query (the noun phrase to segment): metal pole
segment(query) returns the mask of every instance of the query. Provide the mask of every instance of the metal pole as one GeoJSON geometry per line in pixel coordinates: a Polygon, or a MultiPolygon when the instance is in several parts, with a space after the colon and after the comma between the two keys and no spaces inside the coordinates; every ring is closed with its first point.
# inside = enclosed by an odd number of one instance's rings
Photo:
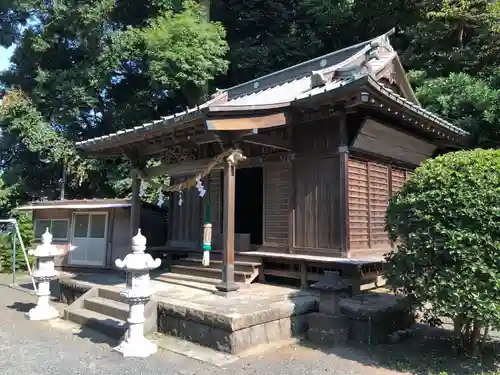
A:
{"type": "Polygon", "coordinates": [[[16,242],[17,238],[17,234],[14,232],[12,234],[13,247],[12,260],[12,283],[13,285],[17,285],[16,282],[16,258],[17,246],[16,242]]]}
{"type": "Polygon", "coordinates": [[[37,291],[36,283],[35,282],[32,272],[31,266],[28,259],[26,251],[20,232],[17,221],[14,221],[17,235],[19,239],[20,244],[23,252],[24,258],[26,262],[29,273],[31,277],[34,290],[35,291],[37,291]]]}
{"type": "Polygon", "coordinates": [[[61,185],[60,196],[60,200],[64,200],[65,198],[65,191],[67,175],[66,172],[66,159],[64,159],[63,163],[62,172],[61,185]]]}
{"type": "Polygon", "coordinates": [[[32,271],[24,244],[21,236],[17,221],[16,219],[0,219],[0,223],[5,223],[13,225],[15,229],[15,235],[17,235],[17,239],[19,239],[19,244],[20,244],[29,273],[32,280],[34,291],[37,291],[37,289],[34,277],[32,271]]]}

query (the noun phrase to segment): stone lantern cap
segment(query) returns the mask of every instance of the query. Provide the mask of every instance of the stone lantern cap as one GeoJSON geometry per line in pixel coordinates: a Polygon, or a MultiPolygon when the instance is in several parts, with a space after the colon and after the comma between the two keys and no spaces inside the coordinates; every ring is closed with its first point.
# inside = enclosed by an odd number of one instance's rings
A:
{"type": "Polygon", "coordinates": [[[323,291],[338,291],[336,292],[347,291],[350,287],[350,283],[345,279],[340,276],[339,272],[335,271],[325,271],[322,279],[316,283],[312,285],[311,284],[311,288],[317,289],[323,291]]]}
{"type": "Polygon", "coordinates": [[[145,271],[157,268],[161,265],[161,258],[153,259],[151,255],[146,253],[145,252],[147,240],[141,233],[141,231],[139,228],[137,235],[132,238],[132,253],[127,255],[124,260],[116,259],[115,264],[117,267],[126,271],[128,270],[137,271],[145,271]]]}
{"type": "Polygon", "coordinates": [[[61,250],[56,247],[52,244],[52,240],[53,236],[52,236],[47,227],[45,232],[42,236],[42,244],[38,245],[34,250],[32,249],[28,251],[29,254],[38,257],[48,257],[61,255],[61,250]]]}

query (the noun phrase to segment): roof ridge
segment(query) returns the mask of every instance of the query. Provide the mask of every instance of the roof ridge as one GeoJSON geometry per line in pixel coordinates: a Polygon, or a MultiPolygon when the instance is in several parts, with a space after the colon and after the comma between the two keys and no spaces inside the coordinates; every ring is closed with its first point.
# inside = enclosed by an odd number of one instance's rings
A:
{"type": "MultiPolygon", "coordinates": [[[[386,39],[395,33],[395,28],[392,29],[383,34],[365,41],[337,50],[328,53],[277,71],[236,85],[228,88],[219,90],[219,92],[226,92],[230,97],[233,92],[237,98],[239,95],[248,95],[256,91],[264,90],[269,87],[260,87],[260,81],[268,80],[304,67],[304,68],[317,63],[320,69],[309,69],[310,71],[315,70],[322,70],[322,61],[325,60],[325,69],[337,64],[332,64],[328,67],[326,62],[328,59],[341,54],[369,44],[375,41],[386,39]],[[246,92],[240,89],[249,86],[253,86],[253,89],[246,92]]],[[[293,76],[288,79],[285,79],[276,83],[277,84],[284,83],[290,80],[298,79],[298,77],[293,78],[293,76]]],[[[343,59],[338,62],[342,62],[347,59],[343,59]]],[[[359,52],[358,50],[355,54],[359,52]]]]}

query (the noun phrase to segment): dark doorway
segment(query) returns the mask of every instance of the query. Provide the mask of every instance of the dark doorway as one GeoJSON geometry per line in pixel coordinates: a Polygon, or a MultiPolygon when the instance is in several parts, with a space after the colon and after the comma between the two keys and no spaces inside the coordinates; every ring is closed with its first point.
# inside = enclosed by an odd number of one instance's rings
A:
{"type": "Polygon", "coordinates": [[[261,245],[263,241],[263,171],[261,167],[256,167],[252,168],[245,168],[237,169],[236,173],[235,200],[235,233],[245,233],[250,234],[251,244],[256,245],[261,245]]]}

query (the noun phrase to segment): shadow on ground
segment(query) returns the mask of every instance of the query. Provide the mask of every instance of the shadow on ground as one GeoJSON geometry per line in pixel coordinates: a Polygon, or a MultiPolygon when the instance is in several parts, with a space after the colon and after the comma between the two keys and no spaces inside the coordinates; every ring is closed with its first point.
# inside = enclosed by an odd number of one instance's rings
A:
{"type": "Polygon", "coordinates": [[[343,358],[361,363],[368,366],[419,375],[486,375],[500,371],[500,352],[498,351],[499,343],[492,341],[484,349],[481,357],[457,357],[453,351],[450,331],[445,329],[428,327],[423,325],[417,325],[415,334],[398,343],[382,344],[377,346],[359,345],[352,345],[348,348],[327,348],[314,346],[304,341],[301,345],[321,351],[327,354],[335,355],[343,358]]]}
{"type": "Polygon", "coordinates": [[[37,306],[36,305],[35,303],[15,302],[13,304],[6,306],[8,308],[19,312],[26,313],[33,308],[37,306]]]}
{"type": "Polygon", "coordinates": [[[105,334],[95,329],[95,327],[89,326],[81,326],[79,331],[73,334],[78,337],[83,339],[87,339],[93,343],[98,344],[105,344],[111,347],[117,346],[119,342],[119,339],[105,334]]]}

